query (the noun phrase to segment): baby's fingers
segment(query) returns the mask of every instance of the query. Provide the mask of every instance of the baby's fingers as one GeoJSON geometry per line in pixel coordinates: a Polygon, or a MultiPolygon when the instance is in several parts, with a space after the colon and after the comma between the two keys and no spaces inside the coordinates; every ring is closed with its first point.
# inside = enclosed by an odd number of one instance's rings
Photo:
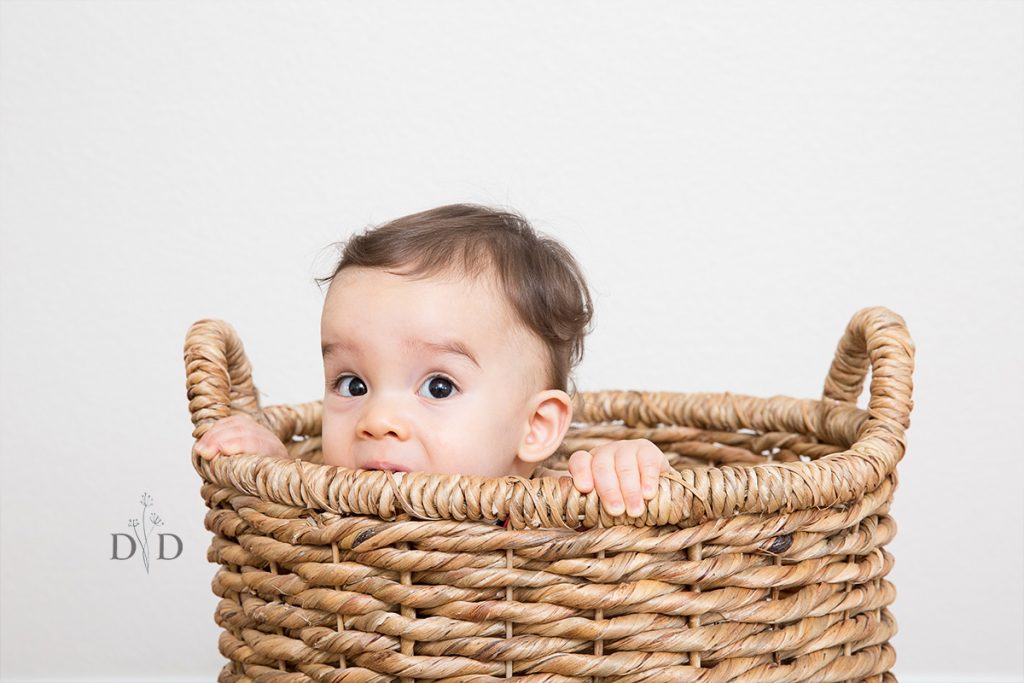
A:
{"type": "Polygon", "coordinates": [[[623,491],[620,487],[619,475],[616,470],[616,458],[613,450],[599,450],[594,455],[592,468],[595,488],[602,505],[609,514],[615,516],[621,515],[625,510],[625,502],[623,498],[623,491]]]}
{"type": "Polygon", "coordinates": [[[194,447],[194,451],[201,457],[206,460],[211,460],[221,452],[219,446],[209,443],[199,443],[197,442],[194,447]]]}
{"type": "Polygon", "coordinates": [[[253,430],[253,426],[240,416],[232,416],[222,419],[213,424],[210,428],[198,441],[195,446],[195,451],[205,459],[210,460],[219,453],[227,455],[249,452],[258,452],[260,442],[253,430]]]}
{"type": "Polygon", "coordinates": [[[619,487],[624,498],[626,510],[630,516],[636,517],[642,515],[644,508],[644,498],[641,488],[641,472],[638,455],[630,448],[621,448],[615,454],[615,469],[619,482],[619,487]]]}
{"type": "Polygon", "coordinates": [[[672,470],[666,457],[653,443],[648,442],[640,450],[638,454],[638,460],[644,498],[648,500],[653,498],[656,494],[661,473],[672,470]]]}
{"type": "Polygon", "coordinates": [[[194,444],[194,451],[200,455],[203,459],[210,460],[219,452],[219,443],[223,436],[224,427],[219,427],[223,421],[218,421],[194,444]]]}
{"type": "Polygon", "coordinates": [[[235,438],[224,435],[214,435],[207,438],[205,437],[198,442],[195,447],[196,452],[202,457],[207,460],[212,460],[216,455],[221,454],[227,455],[240,453],[245,451],[245,446],[239,438],[235,438]]]}
{"type": "Polygon", "coordinates": [[[570,457],[567,466],[574,485],[579,492],[583,493],[587,493],[594,489],[594,479],[592,469],[592,456],[590,452],[584,450],[580,450],[573,453],[570,457]]]}

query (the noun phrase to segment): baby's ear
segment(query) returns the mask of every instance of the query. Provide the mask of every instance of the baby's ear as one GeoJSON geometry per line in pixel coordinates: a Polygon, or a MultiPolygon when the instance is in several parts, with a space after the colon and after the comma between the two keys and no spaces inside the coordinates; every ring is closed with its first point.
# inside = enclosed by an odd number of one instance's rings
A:
{"type": "Polygon", "coordinates": [[[518,449],[519,460],[534,464],[542,462],[555,452],[561,443],[570,425],[572,416],[572,402],[568,394],[560,390],[548,390],[537,393],[530,401],[530,409],[525,430],[518,449]]]}

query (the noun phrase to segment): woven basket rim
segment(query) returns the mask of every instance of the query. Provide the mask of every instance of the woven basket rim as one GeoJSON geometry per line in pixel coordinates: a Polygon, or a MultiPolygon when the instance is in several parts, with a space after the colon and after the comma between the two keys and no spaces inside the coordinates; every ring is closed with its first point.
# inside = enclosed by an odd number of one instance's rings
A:
{"type": "MultiPolygon", "coordinates": [[[[744,514],[767,514],[846,504],[878,487],[894,472],[905,451],[905,433],[910,423],[914,347],[902,318],[884,307],[868,307],[856,312],[841,339],[820,400],[776,396],[762,398],[729,392],[663,392],[619,390],[581,392],[574,396],[574,425],[619,422],[632,426],[679,425],[680,414],[687,414],[686,426],[716,429],[799,432],[849,447],[809,462],[779,462],[686,469],[661,475],[658,492],[639,517],[609,516],[600,505],[596,493],[580,494],[566,477],[490,477],[415,472],[405,473],[359,470],[253,454],[219,456],[207,461],[192,450],[192,465],[204,480],[279,504],[341,514],[479,521],[509,518],[511,528],[538,527],[695,525],[711,519],[744,514]],[[870,366],[871,396],[867,410],[855,406],[870,366]]],[[[186,339],[185,354],[188,393],[196,440],[218,419],[242,411],[263,422],[287,442],[294,436],[318,436],[323,401],[261,407],[242,345],[232,327],[224,321],[205,319],[192,324],[186,339]]]]}

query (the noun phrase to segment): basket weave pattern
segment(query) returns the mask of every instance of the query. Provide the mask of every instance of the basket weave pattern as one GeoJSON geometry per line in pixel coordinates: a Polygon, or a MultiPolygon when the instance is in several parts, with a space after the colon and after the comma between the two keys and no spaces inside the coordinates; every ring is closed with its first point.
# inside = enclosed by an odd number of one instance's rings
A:
{"type": "Polygon", "coordinates": [[[855,313],[840,341],[820,400],[703,393],[593,392],[575,396],[573,428],[547,466],[557,468],[569,452],[620,439],[649,438],[665,452],[676,471],[662,475],[658,493],[640,517],[609,516],[593,493],[579,494],[567,478],[501,478],[351,470],[320,465],[321,402],[261,407],[242,345],[228,324],[204,319],[190,328],[185,347],[188,398],[197,440],[219,418],[244,411],[271,428],[287,445],[292,461],[247,454],[204,460],[193,451],[191,462],[202,478],[207,528],[214,534],[207,559],[221,565],[213,581],[221,653],[229,660],[218,676],[221,683],[485,682],[576,683],[892,681],[895,587],[885,579],[894,561],[884,547],[896,533],[889,511],[909,425],[914,347],[901,316],[875,306],[855,313]],[[867,411],[855,406],[870,368],[871,382],[867,411]],[[494,523],[509,517],[508,529],[494,523]]]}

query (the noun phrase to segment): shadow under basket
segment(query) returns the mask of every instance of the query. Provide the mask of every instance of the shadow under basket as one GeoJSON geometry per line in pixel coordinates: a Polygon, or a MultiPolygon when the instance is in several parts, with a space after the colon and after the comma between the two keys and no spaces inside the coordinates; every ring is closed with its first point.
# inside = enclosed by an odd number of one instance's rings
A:
{"type": "Polygon", "coordinates": [[[564,476],[528,479],[353,470],[320,464],[321,402],[261,407],[242,345],[231,326],[219,320],[200,320],[189,329],[185,347],[187,390],[196,439],[220,418],[245,412],[273,430],[289,448],[291,461],[250,454],[203,459],[191,453],[208,509],[204,525],[214,534],[207,559],[221,565],[213,580],[220,651],[229,661],[217,677],[223,683],[485,682],[580,683],[867,681],[892,683],[895,587],[886,579],[894,560],[884,548],[897,529],[888,513],[910,423],[914,346],[902,317],[880,306],[857,311],[841,338],[820,400],[713,393],[592,392],[575,396],[573,427],[547,467],[564,467],[566,454],[620,439],[649,439],[666,453],[675,471],[661,475],[658,493],[639,518],[607,515],[594,493],[580,494],[564,476]],[[855,406],[870,368],[870,397],[867,411],[855,406]]]}

